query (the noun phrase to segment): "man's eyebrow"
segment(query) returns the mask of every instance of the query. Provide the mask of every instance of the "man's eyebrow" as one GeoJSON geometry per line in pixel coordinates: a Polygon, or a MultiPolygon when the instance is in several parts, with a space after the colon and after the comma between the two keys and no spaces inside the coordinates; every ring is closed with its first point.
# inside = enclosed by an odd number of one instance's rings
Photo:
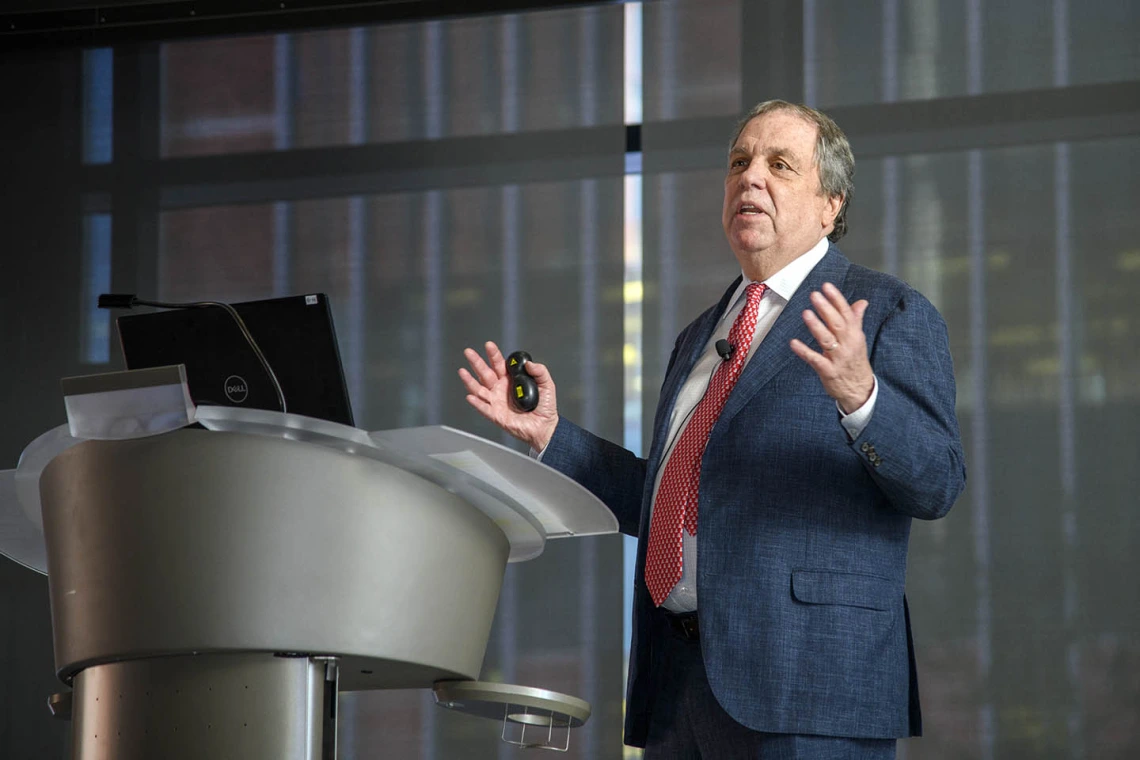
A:
{"type": "MultiPolygon", "coordinates": [[[[765,149],[762,153],[770,159],[776,157],[783,157],[789,160],[789,162],[796,166],[802,166],[805,162],[799,154],[789,148],[777,147],[765,149]]],[[[741,155],[751,155],[751,153],[739,145],[733,147],[730,151],[730,156],[741,155]]]]}
{"type": "Polygon", "coordinates": [[[794,166],[802,166],[804,163],[803,159],[794,151],[788,148],[774,147],[765,151],[765,155],[770,158],[779,157],[783,157],[789,160],[794,166]]]}

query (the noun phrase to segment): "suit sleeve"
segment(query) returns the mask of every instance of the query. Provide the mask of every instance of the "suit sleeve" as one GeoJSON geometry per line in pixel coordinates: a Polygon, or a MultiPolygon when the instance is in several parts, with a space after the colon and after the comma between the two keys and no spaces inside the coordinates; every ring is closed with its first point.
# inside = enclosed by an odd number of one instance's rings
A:
{"type": "Polygon", "coordinates": [[[563,417],[543,454],[542,461],[581,484],[601,500],[618,519],[620,532],[637,537],[640,523],[640,514],[645,484],[646,460],[636,457],[632,452],[592,434],[563,417]]]}
{"type": "Polygon", "coordinates": [[[850,445],[895,510],[919,519],[935,519],[946,515],[965,486],[965,465],[955,408],[956,390],[946,324],[933,305],[916,291],[907,288],[881,325],[873,340],[870,359],[880,387],[871,421],[850,445]]]}
{"type": "MultiPolygon", "coordinates": [[[[647,460],[636,456],[626,449],[590,433],[561,416],[559,423],[551,440],[542,454],[542,462],[570,477],[599,498],[617,518],[620,532],[635,537],[639,534],[641,513],[646,485],[647,460]]],[[[672,370],[680,347],[688,331],[688,327],[676,340],[666,368],[666,378],[672,370]]],[[[659,405],[658,415],[665,413],[665,409],[659,405]]]]}

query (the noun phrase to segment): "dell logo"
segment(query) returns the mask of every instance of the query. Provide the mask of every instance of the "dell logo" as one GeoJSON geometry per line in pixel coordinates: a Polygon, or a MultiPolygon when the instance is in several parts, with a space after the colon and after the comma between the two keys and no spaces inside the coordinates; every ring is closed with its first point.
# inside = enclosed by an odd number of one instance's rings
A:
{"type": "Polygon", "coordinates": [[[232,402],[238,404],[242,403],[248,398],[248,387],[246,382],[242,377],[235,375],[231,375],[225,380],[224,387],[224,391],[227,398],[232,402]]]}

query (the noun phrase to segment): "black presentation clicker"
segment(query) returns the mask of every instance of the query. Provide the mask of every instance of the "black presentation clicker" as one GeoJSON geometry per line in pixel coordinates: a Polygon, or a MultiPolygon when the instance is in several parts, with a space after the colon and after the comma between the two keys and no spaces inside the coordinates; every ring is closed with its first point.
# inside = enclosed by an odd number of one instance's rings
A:
{"type": "Polygon", "coordinates": [[[506,365],[511,381],[509,394],[511,402],[520,410],[526,412],[533,411],[537,406],[539,398],[537,383],[526,369],[527,362],[532,361],[532,357],[525,351],[520,351],[511,352],[507,359],[506,365]]]}

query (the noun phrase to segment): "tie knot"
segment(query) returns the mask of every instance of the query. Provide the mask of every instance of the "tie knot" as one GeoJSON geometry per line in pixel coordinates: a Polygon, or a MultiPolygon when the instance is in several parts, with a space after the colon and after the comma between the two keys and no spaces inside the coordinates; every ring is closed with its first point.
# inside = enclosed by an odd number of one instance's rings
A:
{"type": "Polygon", "coordinates": [[[746,288],[745,294],[747,299],[747,302],[751,304],[760,301],[768,288],[766,284],[755,282],[751,282],[746,288]]]}

